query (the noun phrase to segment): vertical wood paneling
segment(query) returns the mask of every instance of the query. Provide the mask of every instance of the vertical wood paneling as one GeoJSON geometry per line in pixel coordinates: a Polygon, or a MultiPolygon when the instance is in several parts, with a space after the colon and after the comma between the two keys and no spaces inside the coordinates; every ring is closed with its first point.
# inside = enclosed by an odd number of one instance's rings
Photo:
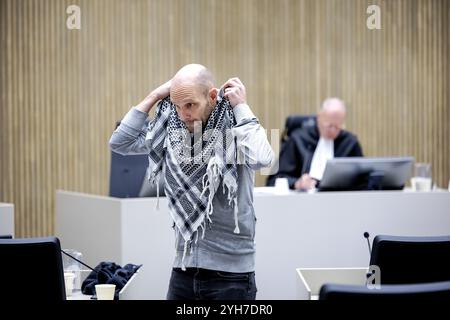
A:
{"type": "Polygon", "coordinates": [[[9,178],[7,173],[7,169],[9,166],[9,158],[6,154],[8,142],[8,135],[5,133],[9,131],[8,122],[8,118],[9,114],[6,105],[8,103],[7,96],[7,81],[9,73],[8,74],[7,48],[7,29],[8,23],[6,2],[0,2],[0,33],[4,34],[0,38],[0,129],[0,152],[1,156],[0,161],[0,178],[5,181],[0,183],[0,198],[9,196],[6,186],[9,184],[9,178]]]}
{"type": "MultiPolygon", "coordinates": [[[[205,64],[215,73],[218,84],[238,75],[246,84],[249,103],[266,129],[282,128],[286,116],[293,113],[314,113],[326,96],[339,96],[348,103],[347,128],[357,134],[367,156],[412,155],[418,160],[432,163],[434,178],[439,186],[447,186],[450,176],[450,124],[449,55],[450,3],[445,0],[226,0],[0,0],[0,201],[15,202],[17,236],[48,235],[54,233],[54,195],[56,188],[100,194],[108,193],[110,153],[107,143],[116,121],[134,104],[138,103],[149,91],[168,79],[184,64],[194,62],[205,64]],[[71,31],[66,28],[66,7],[72,4],[81,6],[82,30],[71,31]],[[381,7],[382,29],[374,31],[366,29],[366,9],[371,3],[381,7]]],[[[257,185],[264,184],[264,177],[257,176],[257,185]]]]}

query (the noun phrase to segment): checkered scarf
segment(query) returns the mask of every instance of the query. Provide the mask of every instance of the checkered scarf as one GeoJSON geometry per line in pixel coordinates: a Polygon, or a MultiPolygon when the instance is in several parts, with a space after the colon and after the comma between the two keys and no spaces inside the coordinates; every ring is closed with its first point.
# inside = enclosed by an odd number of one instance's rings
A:
{"type": "Polygon", "coordinates": [[[165,191],[168,201],[169,211],[174,222],[185,242],[182,263],[182,269],[188,246],[191,246],[193,239],[198,240],[199,227],[202,229],[202,237],[204,237],[205,229],[212,221],[210,217],[213,212],[212,200],[221,182],[223,186],[223,192],[228,191],[228,199],[230,204],[234,209],[235,228],[234,232],[239,233],[237,214],[237,185],[236,144],[230,130],[236,123],[232,109],[228,100],[219,97],[216,107],[212,111],[203,132],[194,132],[193,137],[179,117],[173,104],[168,97],[159,102],[154,120],[150,122],[146,138],[146,143],[150,150],[149,157],[149,181],[158,185],[163,166],[165,174],[165,191]]]}

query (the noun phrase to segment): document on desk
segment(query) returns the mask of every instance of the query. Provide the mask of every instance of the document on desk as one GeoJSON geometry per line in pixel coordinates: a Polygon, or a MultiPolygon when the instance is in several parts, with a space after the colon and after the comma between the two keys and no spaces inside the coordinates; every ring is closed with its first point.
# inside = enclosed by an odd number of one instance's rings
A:
{"type": "Polygon", "coordinates": [[[259,195],[289,195],[294,193],[296,192],[292,190],[288,190],[287,192],[283,190],[279,190],[278,188],[274,187],[255,187],[254,190],[254,194],[259,195]]]}

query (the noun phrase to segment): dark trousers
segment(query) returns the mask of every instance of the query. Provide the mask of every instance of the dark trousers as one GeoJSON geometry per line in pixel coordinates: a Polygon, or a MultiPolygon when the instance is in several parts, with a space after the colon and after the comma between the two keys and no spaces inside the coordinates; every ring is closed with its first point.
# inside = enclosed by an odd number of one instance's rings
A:
{"type": "Polygon", "coordinates": [[[197,268],[187,268],[185,272],[178,268],[174,268],[171,275],[167,297],[168,300],[255,300],[257,290],[256,285],[254,272],[244,273],[235,273],[197,268]]]}

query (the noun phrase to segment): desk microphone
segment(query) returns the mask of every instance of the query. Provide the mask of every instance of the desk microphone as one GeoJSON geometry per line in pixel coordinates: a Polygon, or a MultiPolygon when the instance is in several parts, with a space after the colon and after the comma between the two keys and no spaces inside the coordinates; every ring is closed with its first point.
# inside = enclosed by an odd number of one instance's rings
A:
{"type": "MultiPolygon", "coordinates": [[[[370,235],[368,232],[364,232],[364,235],[363,233],[364,238],[366,238],[369,251],[369,260],[371,257],[371,248],[369,239],[370,235]]],[[[369,279],[373,275],[371,274],[373,273],[369,272],[367,273],[366,274],[366,278],[369,279]]],[[[370,265],[369,268],[370,270],[370,265]]],[[[369,284],[368,282],[367,284],[369,284]]]]}
{"type": "Polygon", "coordinates": [[[363,238],[366,238],[369,251],[369,256],[371,256],[371,248],[369,239],[370,235],[368,232],[364,232],[363,236],[365,237],[363,238]]]}
{"type": "Polygon", "coordinates": [[[78,262],[88,268],[96,273],[98,273],[98,271],[86,264],[78,259],[74,257],[68,253],[61,249],[61,252],[68,256],[74,260],[78,262]]]}

